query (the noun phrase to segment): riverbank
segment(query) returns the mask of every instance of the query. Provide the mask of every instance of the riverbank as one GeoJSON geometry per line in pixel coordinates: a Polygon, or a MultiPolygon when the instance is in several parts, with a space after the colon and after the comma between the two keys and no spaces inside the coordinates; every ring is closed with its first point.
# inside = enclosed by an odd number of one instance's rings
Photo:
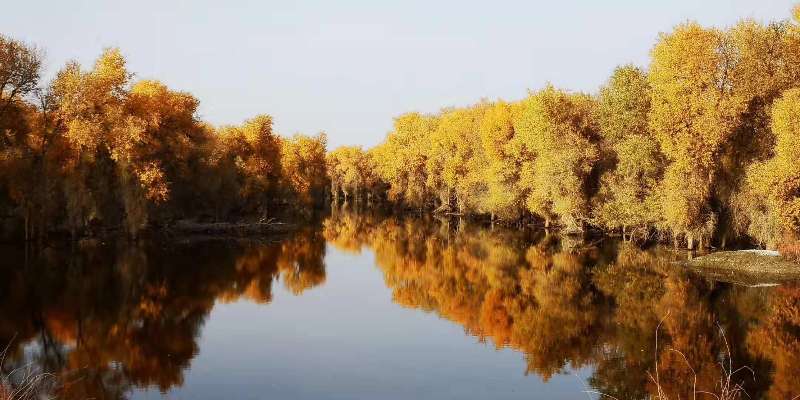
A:
{"type": "Polygon", "coordinates": [[[685,262],[685,266],[697,271],[702,274],[712,276],[716,279],[752,286],[775,284],[786,281],[800,279],[800,263],[788,260],[782,257],[778,251],[758,250],[739,250],[737,251],[724,251],[716,252],[694,258],[685,262]]]}

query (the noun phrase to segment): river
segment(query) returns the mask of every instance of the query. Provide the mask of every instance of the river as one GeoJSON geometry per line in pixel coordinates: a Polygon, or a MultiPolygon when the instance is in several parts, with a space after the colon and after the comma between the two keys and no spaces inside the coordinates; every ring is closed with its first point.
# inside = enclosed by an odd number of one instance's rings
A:
{"type": "Polygon", "coordinates": [[[660,247],[644,249],[616,240],[580,240],[551,233],[409,217],[379,216],[338,210],[330,216],[284,237],[238,240],[199,238],[144,240],[137,243],[90,241],[35,250],[6,245],[0,265],[0,342],[8,344],[2,370],[17,384],[26,373],[53,372],[45,386],[56,397],[68,399],[580,399],[610,396],[620,399],[638,399],[663,393],[670,398],[691,398],[693,391],[721,392],[720,379],[734,371],[729,389],[739,383],[751,398],[787,399],[800,393],[800,284],[786,282],[767,287],[751,287],[688,271],[673,262],[687,254],[660,247]]]}

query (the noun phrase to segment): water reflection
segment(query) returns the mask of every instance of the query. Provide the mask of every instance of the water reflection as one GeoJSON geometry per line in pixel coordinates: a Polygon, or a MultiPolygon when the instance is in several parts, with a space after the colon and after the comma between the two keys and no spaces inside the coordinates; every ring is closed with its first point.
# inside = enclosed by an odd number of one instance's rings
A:
{"type": "Polygon", "coordinates": [[[491,340],[497,347],[508,346],[524,353],[528,371],[544,378],[589,365],[594,371],[588,382],[597,391],[621,399],[649,398],[661,391],[666,398],[693,398],[693,390],[720,393],[724,373],[745,366],[751,367],[734,375],[732,384],[741,382],[751,398],[787,399],[800,392],[800,284],[787,284],[777,289],[749,288],[717,282],[693,274],[672,263],[684,255],[665,249],[642,250],[627,243],[605,241],[595,246],[524,231],[492,230],[460,224],[454,229],[444,224],[392,217],[377,219],[340,211],[326,222],[324,232],[328,241],[352,252],[366,246],[374,250],[377,266],[382,270],[396,302],[407,307],[430,311],[459,324],[481,341],[491,340]],[[657,327],[659,335],[659,347],[655,349],[657,327]],[[353,225],[362,227],[355,235],[353,225]]]}
{"type": "MultiPolygon", "coordinates": [[[[691,398],[695,378],[697,390],[720,392],[721,364],[752,367],[753,373],[739,372],[734,382],[742,382],[751,398],[785,399],[800,393],[800,284],[787,284],[777,288],[750,288],[718,282],[685,272],[671,262],[682,255],[663,249],[642,250],[628,244],[609,241],[589,243],[523,230],[489,229],[455,221],[438,221],[335,210],[322,226],[308,227],[276,243],[210,241],[196,242],[121,244],[84,243],[78,248],[52,248],[35,253],[13,248],[4,249],[0,270],[0,342],[11,343],[3,366],[4,372],[29,364],[63,374],[57,394],[65,398],[126,398],[135,388],[152,387],[165,391],[184,385],[184,376],[200,349],[198,343],[205,322],[215,304],[246,300],[261,304],[271,303],[276,280],[296,296],[326,283],[325,242],[350,254],[370,250],[395,303],[404,307],[433,313],[458,325],[482,342],[514,349],[525,359],[525,373],[544,378],[589,366],[589,387],[620,399],[649,398],[660,390],[670,398],[691,398]]],[[[584,388],[576,382],[576,396],[584,388]]]]}
{"type": "Polygon", "coordinates": [[[32,363],[44,371],[60,371],[65,373],[57,395],[66,398],[122,398],[134,387],[156,387],[164,391],[182,384],[185,371],[199,351],[197,341],[206,318],[216,301],[232,302],[243,298],[260,303],[269,303],[274,282],[279,279],[296,294],[325,281],[324,244],[318,229],[312,228],[299,232],[281,243],[210,242],[174,244],[164,247],[150,243],[113,246],[87,242],[77,249],[48,249],[34,257],[13,249],[5,249],[0,275],[0,293],[4,294],[0,307],[0,343],[11,343],[3,368],[5,373],[32,363]]]}

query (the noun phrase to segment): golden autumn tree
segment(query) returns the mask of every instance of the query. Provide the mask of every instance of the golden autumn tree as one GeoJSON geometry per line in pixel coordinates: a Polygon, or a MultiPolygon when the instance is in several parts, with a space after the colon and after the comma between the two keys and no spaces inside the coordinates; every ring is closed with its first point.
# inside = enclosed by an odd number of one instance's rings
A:
{"type": "Polygon", "coordinates": [[[628,65],[616,68],[606,85],[600,90],[597,113],[601,134],[608,152],[607,157],[612,159],[615,165],[601,177],[600,188],[597,197],[599,203],[595,209],[595,216],[598,224],[608,229],[621,228],[624,236],[629,228],[642,234],[660,222],[659,202],[657,189],[663,169],[662,160],[658,144],[648,128],[647,118],[650,108],[650,89],[645,73],[637,67],[628,65]]]}
{"type": "Polygon", "coordinates": [[[776,139],[773,157],[766,161],[754,164],[748,171],[745,192],[742,200],[745,205],[743,211],[748,222],[748,233],[768,247],[775,248],[786,235],[794,235],[800,232],[800,161],[800,89],[793,89],[786,92],[774,105],[772,111],[772,130],[776,139]]]}
{"type": "Polygon", "coordinates": [[[364,193],[370,200],[377,189],[379,179],[376,173],[376,169],[373,153],[364,151],[360,146],[342,146],[327,153],[327,164],[328,172],[331,182],[331,194],[336,200],[341,192],[346,203],[351,197],[357,201],[364,193]]]}
{"type": "Polygon", "coordinates": [[[280,148],[280,139],[272,132],[272,117],[268,115],[260,115],[246,121],[240,126],[230,126],[221,128],[218,132],[220,138],[217,158],[224,169],[234,176],[238,193],[237,200],[240,209],[250,212],[255,212],[263,217],[268,215],[269,207],[281,173],[280,166],[281,153],[280,148]]]}
{"type": "Polygon", "coordinates": [[[744,105],[744,109],[738,120],[738,125],[723,151],[724,159],[723,171],[740,177],[746,165],[754,159],[762,159],[768,156],[774,143],[774,137],[770,133],[770,109],[773,102],[784,91],[800,83],[800,27],[787,21],[773,22],[766,25],[750,20],[743,20],[732,27],[725,32],[727,45],[736,59],[730,63],[729,79],[732,91],[744,105]]]}
{"type": "Polygon", "coordinates": [[[42,125],[40,117],[51,121],[29,102],[45,98],[44,91],[38,90],[42,64],[42,54],[36,47],[0,34],[0,208],[11,215],[19,215],[24,221],[24,237],[27,241],[32,235],[33,227],[41,228],[41,218],[37,218],[47,206],[44,194],[37,183],[41,180],[44,148],[41,139],[42,125]]]}
{"type": "Polygon", "coordinates": [[[702,241],[712,238],[719,214],[711,207],[714,187],[720,168],[719,156],[725,143],[731,136],[744,108],[744,103],[734,90],[730,77],[734,56],[724,33],[717,29],[704,28],[695,23],[686,23],[676,27],[672,33],[662,34],[651,53],[652,57],[648,79],[652,88],[652,107],[650,113],[650,124],[668,163],[663,181],[663,207],[666,226],[677,236],[685,235],[690,248],[694,247],[694,239],[702,241]]]}
{"type": "Polygon", "coordinates": [[[389,186],[388,195],[389,199],[413,207],[423,208],[430,199],[430,194],[426,187],[427,177],[425,168],[428,157],[428,150],[430,146],[430,136],[438,124],[438,119],[433,116],[428,116],[417,113],[409,113],[396,118],[394,124],[394,129],[387,137],[386,141],[374,150],[378,174],[389,186]]]}
{"type": "Polygon", "coordinates": [[[154,205],[160,205],[161,214],[182,215],[189,197],[195,197],[197,189],[193,183],[202,178],[194,173],[193,165],[199,163],[203,156],[204,148],[210,140],[208,132],[195,117],[199,101],[188,93],[171,91],[162,83],[155,81],[142,81],[134,84],[127,99],[127,112],[139,121],[137,131],[118,146],[116,159],[121,168],[122,186],[122,199],[127,212],[128,227],[131,234],[144,227],[154,205]]]}
{"type": "Polygon", "coordinates": [[[555,220],[569,229],[581,229],[589,216],[589,200],[595,189],[596,166],[600,158],[598,126],[594,115],[596,106],[595,100],[583,93],[569,93],[549,86],[544,89],[533,93],[523,101],[522,110],[514,125],[517,151],[530,161],[524,163],[520,172],[520,185],[528,191],[526,206],[529,211],[545,220],[546,225],[555,220]]]}
{"type": "MultiPolygon", "coordinates": [[[[28,135],[32,134],[30,124],[30,115],[35,114],[33,107],[25,103],[25,99],[36,91],[40,79],[42,63],[40,53],[35,47],[9,37],[0,34],[0,174],[5,175],[11,171],[18,171],[19,162],[24,155],[28,135]]],[[[4,179],[13,178],[12,174],[8,174],[4,179]]]]}
{"type": "Polygon", "coordinates": [[[125,60],[118,49],[107,49],[97,60],[92,70],[82,71],[77,63],[72,62],[59,72],[53,84],[53,91],[59,106],[59,116],[66,130],[64,135],[70,147],[70,153],[65,166],[65,183],[64,190],[66,199],[67,225],[74,236],[94,222],[108,222],[118,217],[114,213],[115,166],[113,158],[121,155],[120,151],[127,139],[135,135],[139,129],[138,122],[126,115],[125,108],[128,86],[131,75],[125,67],[125,60]]]}
{"type": "Polygon", "coordinates": [[[281,152],[280,165],[282,170],[280,187],[283,189],[285,197],[290,200],[296,199],[304,209],[311,208],[321,203],[327,186],[326,157],[327,136],[323,133],[313,136],[297,134],[290,138],[281,140],[281,152]]]}
{"type": "Polygon", "coordinates": [[[63,175],[61,169],[68,146],[62,135],[63,131],[55,117],[56,111],[47,94],[43,91],[41,95],[48,98],[42,100],[42,108],[38,109],[30,105],[17,109],[24,110],[24,124],[17,126],[16,131],[24,130],[25,134],[10,142],[5,149],[5,157],[0,166],[0,185],[5,184],[10,198],[18,207],[18,212],[22,218],[24,227],[24,236],[26,240],[43,239],[52,223],[58,221],[63,197],[61,187],[63,175]]]}
{"type": "Polygon", "coordinates": [[[478,133],[484,107],[480,104],[472,107],[445,110],[438,118],[436,129],[431,133],[429,154],[426,163],[427,188],[438,200],[438,211],[477,212],[486,191],[482,174],[486,166],[478,133]]]}
{"type": "Polygon", "coordinates": [[[745,178],[747,169],[752,163],[763,161],[771,156],[776,138],[770,129],[770,111],[773,103],[783,91],[796,86],[800,81],[800,28],[796,22],[782,21],[764,24],[744,19],[725,32],[728,45],[735,57],[728,73],[733,94],[745,105],[730,138],[724,143],[719,157],[721,165],[714,191],[720,212],[719,238],[723,246],[729,236],[735,236],[745,229],[746,222],[741,213],[742,201],[746,201],[746,196],[741,195],[746,184],[745,178]]]}
{"type": "Polygon", "coordinates": [[[40,51],[33,46],[0,34],[0,118],[4,117],[6,113],[10,111],[16,102],[35,91],[40,79],[42,63],[42,57],[40,51]]]}
{"type": "Polygon", "coordinates": [[[482,153],[485,158],[485,168],[482,175],[486,186],[486,194],[481,208],[493,216],[498,216],[505,219],[513,219],[520,216],[523,209],[523,199],[524,195],[519,188],[519,173],[523,161],[516,156],[513,148],[515,135],[514,116],[517,106],[503,101],[499,101],[488,106],[483,114],[478,131],[482,148],[482,153]]]}

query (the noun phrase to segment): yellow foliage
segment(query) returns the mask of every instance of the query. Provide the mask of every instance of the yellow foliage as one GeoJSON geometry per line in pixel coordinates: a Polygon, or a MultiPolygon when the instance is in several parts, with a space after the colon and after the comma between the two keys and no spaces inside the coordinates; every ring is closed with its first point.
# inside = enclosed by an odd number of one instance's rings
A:
{"type": "Polygon", "coordinates": [[[369,195],[378,190],[376,186],[379,182],[379,178],[376,173],[376,167],[373,153],[366,152],[359,146],[342,146],[332,151],[327,154],[327,168],[331,184],[332,195],[337,198],[341,191],[347,201],[348,196],[356,198],[364,192],[369,195]]]}
{"type": "Polygon", "coordinates": [[[599,147],[599,130],[595,116],[596,103],[592,97],[581,93],[571,94],[550,86],[533,94],[523,101],[523,109],[514,125],[516,134],[516,149],[526,149],[519,154],[529,154],[521,164],[520,185],[528,191],[526,202],[528,211],[548,221],[557,218],[568,228],[580,229],[589,215],[589,200],[592,188],[591,179],[600,156],[599,147]]]}
{"type": "Polygon", "coordinates": [[[409,113],[396,118],[394,124],[394,129],[387,137],[386,141],[374,150],[378,174],[389,186],[388,199],[416,207],[423,207],[428,200],[427,179],[425,168],[428,156],[427,152],[430,146],[430,135],[435,130],[439,120],[432,116],[426,116],[416,113],[409,113]]]}
{"type": "Polygon", "coordinates": [[[485,162],[477,133],[485,106],[479,106],[447,110],[438,116],[438,123],[435,130],[430,135],[430,145],[426,162],[427,189],[438,198],[440,210],[477,211],[485,191],[482,174],[485,167],[485,162]]]}
{"type": "Polygon", "coordinates": [[[754,164],[748,170],[745,189],[740,197],[742,208],[741,212],[747,215],[747,229],[750,234],[763,243],[774,248],[785,235],[800,231],[800,161],[800,98],[800,89],[791,89],[775,102],[772,111],[772,130],[776,138],[773,158],[754,164]]]}
{"type": "Polygon", "coordinates": [[[523,207],[522,202],[523,195],[518,186],[521,159],[515,156],[512,141],[516,133],[514,127],[515,109],[520,107],[501,101],[487,106],[479,127],[479,132],[485,163],[484,177],[486,188],[485,198],[480,209],[484,212],[495,214],[503,218],[512,219],[520,215],[520,211],[523,207]]]}
{"type": "Polygon", "coordinates": [[[663,169],[660,150],[647,125],[647,117],[650,110],[650,88],[645,74],[638,67],[624,66],[616,69],[607,83],[600,91],[598,110],[600,129],[609,153],[615,165],[602,176],[595,211],[596,223],[611,230],[622,227],[624,232],[630,227],[633,231],[640,230],[645,234],[648,228],[659,225],[661,221],[660,201],[657,190],[663,169]]]}
{"type": "Polygon", "coordinates": [[[310,207],[322,196],[327,185],[326,166],[326,154],[327,138],[323,132],[316,136],[309,136],[297,134],[290,138],[281,141],[281,152],[280,165],[282,169],[281,177],[282,181],[281,187],[287,190],[306,207],[310,207]]]}
{"type": "Polygon", "coordinates": [[[726,241],[729,236],[745,232],[768,245],[799,233],[791,145],[784,144],[792,136],[791,102],[794,95],[786,91],[800,85],[800,21],[761,22],[745,19],[727,28],[709,28],[690,21],[658,36],[647,70],[630,65],[618,67],[596,96],[547,86],[516,102],[481,101],[474,105],[447,108],[430,115],[413,112],[398,116],[384,142],[372,149],[345,147],[326,153],[324,136],[281,138],[273,130],[273,117],[261,114],[237,126],[216,128],[197,119],[198,100],[188,93],[173,91],[157,81],[146,80],[133,83],[120,50],[107,48],[88,71],[72,61],[61,70],[48,88],[36,94],[37,105],[29,102],[39,80],[40,58],[36,49],[0,36],[0,74],[14,77],[0,95],[0,161],[2,185],[8,188],[8,208],[41,231],[48,215],[74,234],[91,233],[90,227],[126,225],[132,235],[148,226],[148,220],[255,218],[264,219],[281,210],[309,211],[328,198],[323,189],[329,184],[332,198],[386,200],[405,208],[481,216],[513,222],[539,220],[582,231],[587,225],[639,235],[693,239],[726,241]],[[774,101],[785,91],[786,99],[770,113],[774,101]]]}
{"type": "Polygon", "coordinates": [[[675,233],[684,233],[688,235],[709,236],[714,232],[715,216],[709,204],[712,197],[713,186],[720,167],[718,157],[725,142],[731,136],[745,105],[733,91],[730,72],[733,55],[724,34],[716,29],[703,28],[694,22],[678,25],[672,33],[662,35],[652,51],[652,60],[648,77],[652,88],[652,106],[650,114],[651,128],[669,162],[663,182],[663,207],[667,226],[675,233]]]}

